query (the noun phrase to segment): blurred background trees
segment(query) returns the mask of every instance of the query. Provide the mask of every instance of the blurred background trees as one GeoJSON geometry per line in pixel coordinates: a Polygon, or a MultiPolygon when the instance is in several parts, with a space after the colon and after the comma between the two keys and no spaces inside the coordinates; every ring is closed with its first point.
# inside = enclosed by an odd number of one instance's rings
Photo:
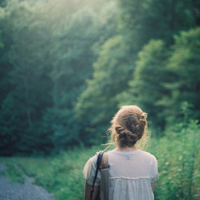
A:
{"type": "Polygon", "coordinates": [[[181,108],[185,101],[192,106],[192,118],[200,119],[200,108],[199,104],[200,96],[200,70],[199,66],[200,60],[200,1],[179,0],[175,1],[169,0],[160,1],[156,0],[144,0],[140,1],[132,0],[97,0],[93,1],[85,0],[48,0],[44,1],[34,0],[6,0],[0,2],[0,105],[0,149],[1,155],[10,156],[16,154],[47,154],[70,148],[77,145],[84,145],[99,144],[107,141],[106,132],[112,117],[122,104],[136,104],[149,114],[149,126],[152,130],[152,136],[161,137],[167,128],[173,125],[174,121],[182,115],[181,108]]]}

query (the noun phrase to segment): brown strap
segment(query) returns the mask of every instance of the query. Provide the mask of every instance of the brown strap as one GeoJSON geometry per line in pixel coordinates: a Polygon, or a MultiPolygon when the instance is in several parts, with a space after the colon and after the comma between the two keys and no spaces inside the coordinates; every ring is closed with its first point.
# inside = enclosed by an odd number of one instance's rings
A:
{"type": "Polygon", "coordinates": [[[106,153],[104,153],[101,161],[101,167],[102,169],[107,168],[108,168],[108,154],[106,153]]]}
{"type": "Polygon", "coordinates": [[[104,153],[102,158],[101,167],[101,181],[100,185],[101,183],[100,187],[103,194],[103,199],[105,200],[109,200],[109,173],[108,158],[108,154],[106,153],[104,153]]]}

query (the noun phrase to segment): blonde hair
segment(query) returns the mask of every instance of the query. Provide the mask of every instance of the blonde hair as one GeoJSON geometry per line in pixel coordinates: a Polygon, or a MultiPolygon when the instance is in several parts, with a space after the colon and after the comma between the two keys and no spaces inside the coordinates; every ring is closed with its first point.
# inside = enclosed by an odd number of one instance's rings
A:
{"type": "Polygon", "coordinates": [[[135,145],[137,141],[144,137],[147,125],[147,120],[146,122],[147,114],[141,110],[138,106],[132,105],[125,105],[127,106],[122,106],[120,110],[118,111],[114,117],[111,122],[111,128],[110,126],[109,130],[111,133],[111,142],[113,142],[114,141],[117,146],[122,147],[131,147],[135,145]]]}

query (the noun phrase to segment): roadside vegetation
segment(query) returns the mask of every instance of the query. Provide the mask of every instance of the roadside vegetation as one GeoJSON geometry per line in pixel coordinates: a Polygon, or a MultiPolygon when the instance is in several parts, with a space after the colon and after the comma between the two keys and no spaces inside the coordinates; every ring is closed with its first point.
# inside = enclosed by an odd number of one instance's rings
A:
{"type": "MultiPolygon", "coordinates": [[[[156,156],[158,160],[159,172],[159,179],[156,185],[155,194],[155,200],[174,200],[178,199],[191,200],[195,200],[200,198],[200,188],[199,184],[200,180],[200,159],[199,155],[200,151],[200,127],[196,121],[191,121],[187,123],[180,123],[167,133],[167,135],[159,139],[155,138],[151,138],[145,150],[150,152],[156,156]]],[[[105,146],[96,146],[89,148],[79,148],[69,151],[63,152],[59,155],[52,156],[47,158],[41,157],[23,157],[1,158],[0,161],[6,165],[9,170],[6,170],[6,174],[11,178],[11,180],[20,182],[23,178],[22,172],[35,179],[34,184],[42,186],[52,193],[60,200],[82,200],[84,195],[84,187],[85,181],[83,177],[82,172],[84,165],[88,159],[97,152],[105,148],[105,146]],[[12,164],[19,167],[10,167],[12,164]],[[16,170],[20,168],[22,170],[16,170]]]]}

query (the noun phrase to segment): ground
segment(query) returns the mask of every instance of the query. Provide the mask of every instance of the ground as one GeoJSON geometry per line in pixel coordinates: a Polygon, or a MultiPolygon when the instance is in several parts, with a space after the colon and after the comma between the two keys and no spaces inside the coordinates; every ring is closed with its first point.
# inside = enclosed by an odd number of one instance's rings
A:
{"type": "MultiPolygon", "coordinates": [[[[39,186],[33,184],[34,179],[25,175],[25,180],[24,184],[20,183],[14,183],[10,181],[8,177],[2,176],[0,176],[0,200],[55,200],[55,199],[52,194],[48,193],[45,189],[39,186]]],[[[0,164],[0,172],[4,171],[6,169],[4,165],[1,162],[0,164]]]]}

